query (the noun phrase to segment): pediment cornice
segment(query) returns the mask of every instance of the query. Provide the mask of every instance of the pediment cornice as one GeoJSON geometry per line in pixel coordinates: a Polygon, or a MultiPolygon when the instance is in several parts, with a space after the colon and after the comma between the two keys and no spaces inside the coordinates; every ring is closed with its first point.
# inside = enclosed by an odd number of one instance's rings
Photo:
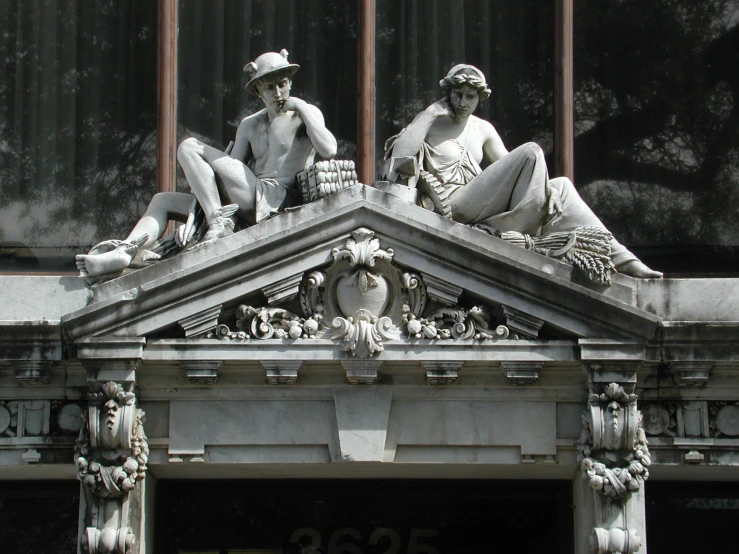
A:
{"type": "MultiPolygon", "coordinates": [[[[106,337],[154,337],[165,328],[183,328],[183,337],[196,335],[220,314],[220,307],[233,307],[245,298],[259,294],[268,307],[293,296],[308,272],[325,270],[336,263],[334,253],[346,247],[353,233],[362,228],[370,231],[382,250],[392,252],[391,260],[385,262],[396,280],[406,271],[422,280],[430,303],[453,305],[455,299],[497,307],[525,339],[543,325],[564,339],[599,338],[632,341],[649,341],[661,324],[661,319],[636,307],[636,280],[615,274],[613,287],[605,289],[579,279],[571,266],[518,247],[476,229],[453,222],[373,187],[357,186],[279,216],[209,245],[94,287],[91,304],[61,319],[66,333],[74,340],[85,339],[98,343],[106,337]]],[[[297,314],[309,318],[313,314],[297,314]]]]}

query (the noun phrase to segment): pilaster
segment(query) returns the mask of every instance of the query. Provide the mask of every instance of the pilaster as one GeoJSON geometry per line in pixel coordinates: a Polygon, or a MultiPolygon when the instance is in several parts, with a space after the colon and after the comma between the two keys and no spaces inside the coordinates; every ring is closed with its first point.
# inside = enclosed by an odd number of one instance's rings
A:
{"type": "Polygon", "coordinates": [[[83,414],[83,423],[75,448],[75,461],[81,486],[81,516],[78,554],[138,554],[145,512],[143,483],[146,476],[149,449],[143,426],[145,415],[137,406],[135,387],[139,358],[100,359],[96,358],[82,360],[88,372],[87,412],[83,414]]]}
{"type": "Polygon", "coordinates": [[[610,347],[606,342],[582,341],[581,351],[588,378],[588,399],[586,409],[582,415],[583,431],[579,440],[579,474],[574,486],[576,552],[580,554],[647,553],[644,491],[644,483],[648,477],[651,460],[635,392],[637,370],[643,359],[643,350],[637,345],[610,347]]]}

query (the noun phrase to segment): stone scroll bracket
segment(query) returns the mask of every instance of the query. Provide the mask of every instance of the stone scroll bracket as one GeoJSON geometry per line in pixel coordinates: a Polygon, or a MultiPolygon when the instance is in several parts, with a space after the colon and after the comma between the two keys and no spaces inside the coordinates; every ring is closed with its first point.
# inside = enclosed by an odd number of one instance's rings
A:
{"type": "Polygon", "coordinates": [[[645,346],[639,343],[618,345],[614,342],[580,339],[581,358],[587,375],[588,398],[586,408],[582,415],[583,429],[578,445],[579,475],[575,479],[574,494],[576,509],[576,551],[600,554],[646,552],[646,524],[645,520],[644,483],[648,478],[651,459],[636,394],[637,372],[645,358],[645,346]]]}
{"type": "Polygon", "coordinates": [[[136,385],[136,371],[140,362],[144,339],[126,339],[105,342],[101,340],[87,340],[78,345],[78,354],[88,374],[87,412],[83,414],[83,423],[75,448],[75,459],[78,477],[81,482],[81,520],[78,552],[88,554],[139,554],[139,541],[143,527],[144,508],[143,503],[143,483],[146,476],[149,450],[144,428],[145,413],[137,408],[136,385]],[[103,358],[100,353],[106,353],[112,357],[103,358]],[[115,353],[122,357],[114,358],[115,353]]]}

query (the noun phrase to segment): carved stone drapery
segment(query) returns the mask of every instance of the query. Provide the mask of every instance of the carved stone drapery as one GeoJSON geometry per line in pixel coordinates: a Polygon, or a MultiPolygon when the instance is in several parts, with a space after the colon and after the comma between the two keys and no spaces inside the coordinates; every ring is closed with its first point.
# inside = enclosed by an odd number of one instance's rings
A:
{"type": "Polygon", "coordinates": [[[87,499],[86,528],[81,541],[85,552],[92,554],[134,554],[138,552],[135,533],[129,524],[130,496],[145,477],[149,452],[147,440],[143,427],[145,413],[136,407],[136,399],[132,383],[121,384],[110,381],[106,383],[92,383],[87,414],[83,414],[83,423],[75,449],[75,458],[79,479],[83,485],[87,499]]]}

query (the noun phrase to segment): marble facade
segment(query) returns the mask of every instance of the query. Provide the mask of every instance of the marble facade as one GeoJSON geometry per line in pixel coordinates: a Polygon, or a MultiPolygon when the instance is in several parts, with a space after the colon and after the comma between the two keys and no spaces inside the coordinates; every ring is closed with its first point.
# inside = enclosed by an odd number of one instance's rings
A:
{"type": "Polygon", "coordinates": [[[155,478],[379,478],[384,477],[567,480],[574,487],[576,552],[646,552],[644,479],[730,479],[739,464],[739,353],[737,346],[738,279],[640,280],[614,273],[610,288],[588,281],[569,265],[522,248],[409,203],[395,187],[356,185],[206,246],[88,289],[79,278],[0,276],[6,294],[0,314],[0,466],[6,479],[80,478],[83,492],[80,544],[90,552],[153,553],[151,511],[155,478]],[[338,298],[356,285],[353,302],[338,298]],[[366,292],[380,288],[384,295],[369,301],[366,292]]]}

